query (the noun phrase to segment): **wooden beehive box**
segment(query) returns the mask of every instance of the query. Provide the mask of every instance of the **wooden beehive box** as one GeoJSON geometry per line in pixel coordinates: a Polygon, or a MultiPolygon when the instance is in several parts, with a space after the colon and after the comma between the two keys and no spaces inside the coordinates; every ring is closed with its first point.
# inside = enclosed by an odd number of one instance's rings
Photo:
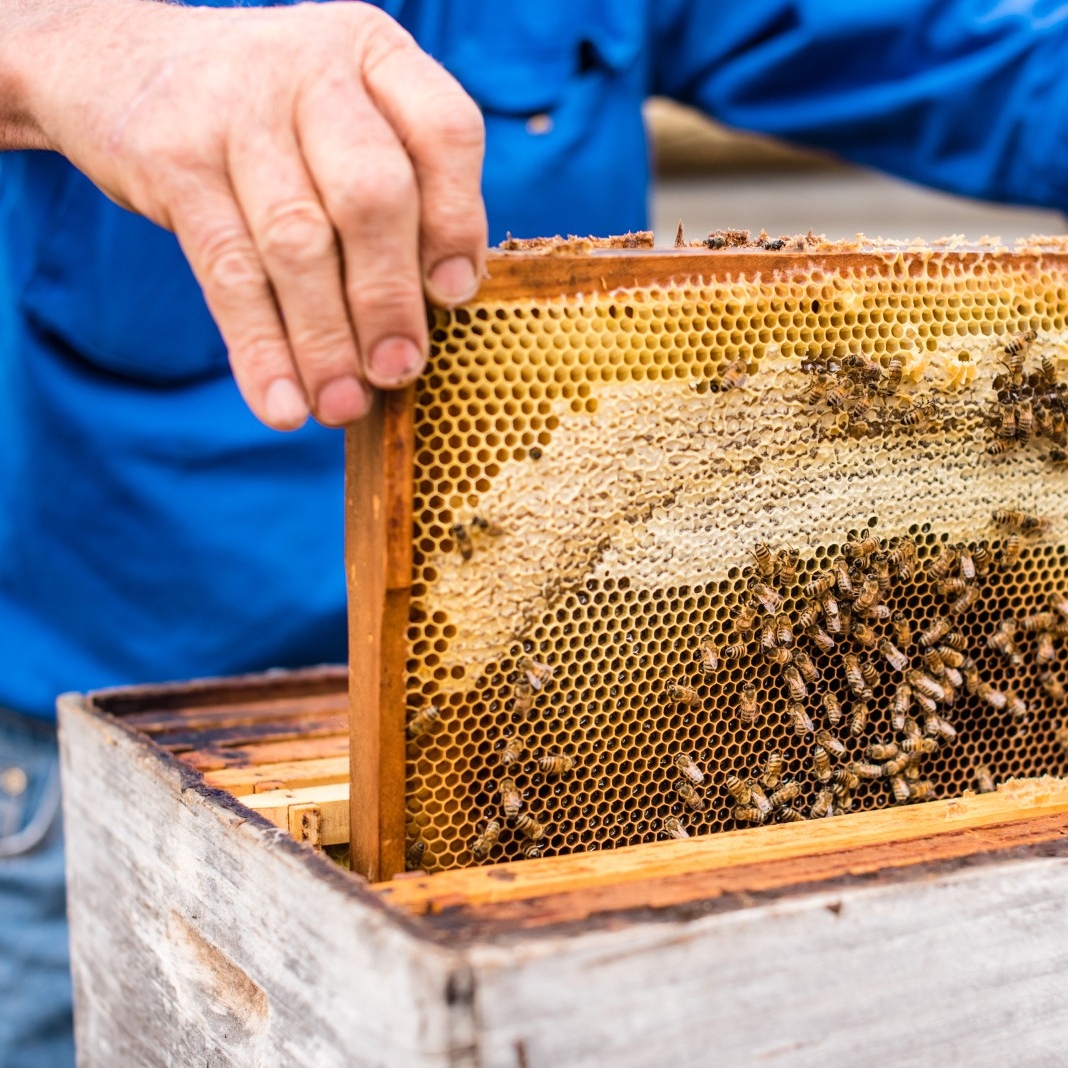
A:
{"type": "Polygon", "coordinates": [[[1064,422],[1061,401],[1068,291],[1068,252],[1054,240],[1021,247],[730,246],[663,252],[563,245],[496,255],[477,301],[434,318],[432,363],[416,391],[381,399],[370,421],[349,431],[351,681],[329,671],[112,692],[61,700],[78,1030],[85,1063],[509,1065],[713,1063],[1055,1063],[1064,1039],[1058,977],[1068,957],[1060,904],[1068,879],[1060,859],[1068,813],[1061,679],[1066,601],[1064,422]],[[331,859],[351,839],[352,868],[352,875],[331,859]]]}

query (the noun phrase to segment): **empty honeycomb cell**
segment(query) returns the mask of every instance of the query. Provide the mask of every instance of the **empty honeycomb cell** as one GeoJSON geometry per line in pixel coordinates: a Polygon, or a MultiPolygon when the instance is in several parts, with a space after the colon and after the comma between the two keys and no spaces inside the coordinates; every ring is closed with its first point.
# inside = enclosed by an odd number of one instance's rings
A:
{"type": "MultiPolygon", "coordinates": [[[[987,455],[995,377],[1003,372],[1005,338],[1028,327],[1039,332],[1027,355],[1029,370],[1062,352],[1067,282],[1059,266],[1041,278],[1022,260],[920,256],[901,272],[890,257],[882,267],[796,270],[789,280],[759,275],[540,301],[522,298],[435,314],[430,364],[416,403],[414,579],[406,664],[409,715],[433,703],[442,710],[429,738],[408,743],[408,819],[427,839],[429,871],[473,864],[470,845],[488,818],[499,817],[501,780],[513,777],[528,813],[544,824],[542,856],[662,839],[664,819],[676,816],[694,836],[747,827],[725,785],[729,774],[756,780],[773,752],[782,753],[784,776],[800,786],[793,807],[808,815],[826,788],[814,766],[815,730],[831,730],[845,752],[832,756],[831,773],[865,764],[867,748],[896,742],[924,746],[925,715],[913,706],[920,738],[894,728],[892,707],[900,678],[876,649],[896,631],[894,618],[866,618],[844,594],[841,607],[863,626],[826,653],[797,625],[790,653],[807,652],[817,675],[800,700],[814,728],[798,732],[784,671],[761,648],[762,608],[751,631],[738,632],[738,615],[753,603],[757,544],[800,550],[796,580],[773,585],[779,614],[797,622],[810,600],[801,588],[849,559],[858,530],[872,530],[884,555],[908,538],[917,548],[912,574],[893,577],[878,603],[910,625],[909,670],[928,671],[918,634],[945,617],[958,594],[940,592],[936,563],[953,546],[989,547],[974,601],[956,610],[954,630],[985,684],[1015,700],[1015,716],[961,685],[940,712],[956,734],[909,768],[933,784],[926,796],[953,796],[973,787],[978,764],[995,777],[1065,771],[1065,753],[1054,737],[1067,712],[1047,675],[1068,676],[1059,622],[1050,663],[1039,664],[1037,636],[1020,636],[1015,660],[990,646],[1005,619],[1035,615],[1068,590],[1063,529],[1025,535],[1018,559],[1002,566],[1007,534],[990,521],[994,508],[1017,506],[1063,516],[1068,472],[1046,462],[1050,439],[1016,443],[1004,457],[987,455]],[[894,356],[925,353],[899,388],[874,387],[870,415],[852,397],[836,408],[813,402],[803,361],[866,358],[886,377],[894,356]],[[848,728],[859,701],[846,676],[843,651],[876,660],[866,722],[848,728]],[[675,758],[689,754],[704,779],[684,798],[675,758]],[[843,719],[832,727],[821,700],[828,692],[843,705],[843,719]],[[512,737],[522,742],[523,756],[505,768],[499,756],[512,737]],[[558,755],[573,762],[559,776],[543,772],[540,760],[558,755]],[[954,377],[963,338],[974,375],[954,377]],[[749,686],[757,699],[752,723],[740,721],[749,686]],[[705,669],[708,642],[718,663],[705,669]]],[[[889,779],[863,779],[835,799],[835,812],[859,811],[894,803],[889,779]]],[[[508,820],[490,862],[521,857],[525,838],[508,820]]]]}

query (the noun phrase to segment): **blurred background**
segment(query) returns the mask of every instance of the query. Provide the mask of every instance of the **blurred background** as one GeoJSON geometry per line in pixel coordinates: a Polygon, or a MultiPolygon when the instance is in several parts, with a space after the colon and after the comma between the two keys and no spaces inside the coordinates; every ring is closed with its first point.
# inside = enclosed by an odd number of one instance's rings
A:
{"type": "Polygon", "coordinates": [[[713,229],[750,229],[755,235],[764,227],[772,237],[812,230],[831,239],[851,238],[859,231],[869,236],[897,239],[932,238],[960,233],[974,239],[984,235],[999,236],[1005,243],[1034,234],[1054,234],[1066,231],[1065,219],[1059,212],[988,204],[936,192],[844,164],[835,158],[797,149],[762,137],[738,132],[716,124],[698,112],[655,98],[647,103],[647,118],[653,141],[657,173],[653,199],[653,222],[657,244],[673,244],[678,221],[684,221],[686,240],[700,239],[713,229]]]}

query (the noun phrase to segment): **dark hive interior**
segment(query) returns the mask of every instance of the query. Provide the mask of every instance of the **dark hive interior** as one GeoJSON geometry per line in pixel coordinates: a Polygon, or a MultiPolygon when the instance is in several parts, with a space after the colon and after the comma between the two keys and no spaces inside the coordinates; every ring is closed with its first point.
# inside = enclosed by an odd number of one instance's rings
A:
{"type": "Polygon", "coordinates": [[[1065,637],[1068,631],[1063,391],[1068,262],[1058,248],[896,250],[767,257],[766,265],[734,267],[729,253],[709,253],[701,268],[668,283],[600,293],[488,301],[436,317],[431,364],[417,397],[414,568],[408,663],[407,838],[428,871],[623,845],[950,796],[1023,775],[1063,772],[1065,637]]]}

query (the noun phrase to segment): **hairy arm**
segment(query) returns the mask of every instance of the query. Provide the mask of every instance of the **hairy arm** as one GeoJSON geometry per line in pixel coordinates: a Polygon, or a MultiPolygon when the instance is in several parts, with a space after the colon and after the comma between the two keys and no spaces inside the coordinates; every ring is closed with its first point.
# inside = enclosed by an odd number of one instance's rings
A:
{"type": "Polygon", "coordinates": [[[406,32],[377,9],[353,2],[256,9],[186,8],[148,0],[0,0],[0,150],[26,148],[59,151],[115,201],[176,233],[227,344],[235,377],[250,408],[269,426],[294,429],[311,414],[331,426],[365,415],[373,388],[400,387],[417,377],[427,354],[424,295],[449,305],[471,296],[482,273],[487,229],[480,191],[483,133],[479,110],[447,72],[418,48],[406,32]]]}

